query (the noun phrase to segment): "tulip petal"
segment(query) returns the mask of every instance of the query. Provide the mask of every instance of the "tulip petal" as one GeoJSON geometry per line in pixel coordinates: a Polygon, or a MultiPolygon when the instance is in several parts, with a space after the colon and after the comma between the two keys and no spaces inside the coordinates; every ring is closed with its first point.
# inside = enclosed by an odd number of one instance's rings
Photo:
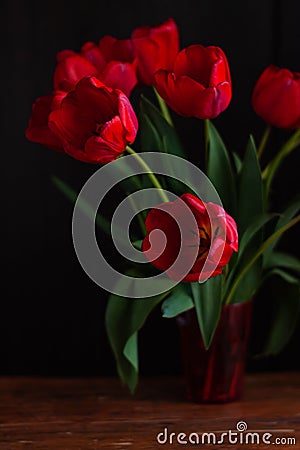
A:
{"type": "Polygon", "coordinates": [[[92,42],[87,42],[82,46],[81,51],[81,55],[87,60],[96,68],[98,72],[100,72],[105,68],[106,64],[106,60],[100,49],[97,45],[92,42]]]}
{"type": "Polygon", "coordinates": [[[66,97],[62,103],[62,108],[50,114],[49,127],[64,140],[71,144],[81,148],[88,137],[96,132],[97,124],[103,124],[108,121],[117,114],[116,103],[111,101],[111,92],[106,87],[102,88],[104,85],[99,81],[95,79],[85,78],[78,83],[76,90],[70,92],[66,97]]]}
{"type": "Polygon", "coordinates": [[[204,86],[208,86],[209,84],[211,68],[211,53],[207,51],[207,49],[201,45],[192,45],[180,51],[177,56],[174,65],[174,72],[177,77],[184,75],[190,77],[204,86]]]}
{"type": "Polygon", "coordinates": [[[129,39],[124,39],[120,40],[108,35],[107,35],[100,39],[99,43],[99,47],[107,62],[114,60],[122,62],[132,62],[135,56],[133,42],[129,39]]]}
{"type": "Polygon", "coordinates": [[[114,160],[117,159],[124,150],[125,146],[120,146],[120,143],[116,142],[117,137],[111,129],[109,138],[114,140],[108,140],[100,136],[93,136],[88,139],[85,145],[85,152],[90,162],[105,164],[114,160]]]}
{"type": "Polygon", "coordinates": [[[192,209],[193,213],[198,213],[202,215],[206,215],[207,217],[207,209],[203,201],[193,195],[189,193],[188,193],[181,195],[181,199],[192,209]]]}
{"type": "Polygon", "coordinates": [[[54,74],[54,88],[57,89],[69,90],[75,86],[82,78],[89,76],[96,76],[98,72],[95,66],[82,56],[75,54],[67,58],[59,63],[56,67],[54,74]]]}
{"type": "Polygon", "coordinates": [[[119,95],[118,98],[118,112],[120,116],[122,123],[124,127],[124,136],[128,143],[132,143],[135,139],[137,133],[138,127],[138,123],[137,118],[130,102],[128,98],[121,91],[117,91],[119,95]]]}
{"type": "Polygon", "coordinates": [[[77,54],[73,51],[68,49],[64,50],[63,50],[57,53],[56,58],[56,59],[58,63],[63,62],[68,58],[71,56],[73,56],[77,54]]]}
{"type": "Polygon", "coordinates": [[[215,118],[228,107],[231,99],[231,83],[225,82],[215,87],[206,88],[198,82],[187,76],[181,76],[177,78],[172,74],[161,70],[155,73],[154,84],[159,94],[174,111],[183,116],[190,117],[196,117],[200,119],[215,118]]]}
{"type": "Polygon", "coordinates": [[[58,137],[51,131],[48,125],[48,118],[51,111],[52,104],[55,98],[53,94],[41,97],[36,100],[32,107],[32,112],[26,132],[26,138],[31,141],[39,143],[51,149],[59,152],[63,152],[63,148],[62,143],[58,137]]]}
{"type": "Polygon", "coordinates": [[[209,46],[206,50],[210,53],[211,65],[211,71],[209,83],[209,86],[217,86],[225,82],[227,82],[231,87],[231,77],[230,73],[229,66],[226,55],[220,47],[213,46],[209,46]]]}
{"type": "MultiPolygon", "coordinates": [[[[104,124],[100,131],[100,135],[101,141],[105,142],[112,147],[115,151],[120,153],[123,152],[126,145],[126,141],[123,137],[123,131],[124,129],[120,117],[116,116],[109,121],[104,124]]],[[[99,137],[95,137],[95,142],[100,142],[99,137]]]]}
{"type": "Polygon", "coordinates": [[[133,88],[136,86],[137,82],[136,72],[134,66],[130,63],[125,63],[118,61],[110,61],[98,76],[101,81],[107,85],[113,88],[119,89],[123,91],[127,97],[129,97],[133,88]]]}
{"type": "Polygon", "coordinates": [[[206,89],[202,85],[186,76],[181,76],[177,79],[174,74],[162,70],[155,73],[154,80],[155,87],[160,95],[172,109],[181,115],[188,117],[192,116],[199,117],[199,98],[201,98],[202,92],[206,89]]]}
{"type": "Polygon", "coordinates": [[[179,49],[179,36],[177,26],[173,19],[169,19],[158,26],[152,27],[147,26],[138,28],[132,33],[132,40],[136,54],[138,65],[138,77],[143,84],[152,85],[154,73],[158,70],[162,69],[171,70],[174,61],[179,49]]]}

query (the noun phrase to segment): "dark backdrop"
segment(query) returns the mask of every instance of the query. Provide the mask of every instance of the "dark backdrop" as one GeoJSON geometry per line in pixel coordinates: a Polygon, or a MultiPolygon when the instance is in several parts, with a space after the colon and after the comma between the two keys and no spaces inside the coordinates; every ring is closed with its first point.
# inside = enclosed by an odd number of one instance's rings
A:
{"type": "MultiPolygon", "coordinates": [[[[187,0],[181,1],[159,0],[136,1],[86,0],[77,2],[66,0],[4,0],[2,4],[2,99],[1,122],[2,240],[2,270],[0,332],[0,373],[5,374],[114,374],[114,365],[104,330],[104,316],[106,293],[101,291],[83,272],[75,256],[71,240],[71,222],[72,206],[51,183],[50,176],[56,174],[79,190],[96,168],[58,154],[25,140],[24,133],[34,98],[50,92],[56,52],[65,48],[77,50],[87,40],[97,41],[102,35],[111,34],[119,38],[128,37],[135,26],[158,23],[169,17],[174,17],[180,29],[182,46],[197,43],[219,45],[224,49],[230,61],[233,83],[233,100],[229,108],[216,122],[230,146],[241,152],[250,130],[259,138],[264,126],[251,110],[250,102],[251,92],[256,79],[267,64],[274,63],[300,71],[299,4],[297,0],[254,0],[250,2],[214,0],[187,0]]],[[[152,315],[141,334],[141,367],[143,373],[161,373],[180,371],[177,331],[174,322],[161,319],[158,311],[152,315]]],[[[276,182],[282,193],[273,200],[279,204],[298,191],[299,185],[299,152],[295,152],[284,165],[280,179],[276,182]]],[[[299,369],[298,347],[299,331],[282,354],[270,360],[250,364],[250,369],[299,369]]],[[[180,130],[182,138],[187,144],[191,159],[197,159],[200,146],[199,122],[192,120],[182,120],[180,130]]],[[[297,232],[293,230],[283,244],[296,252],[299,241],[297,232]]],[[[260,295],[262,303],[268,291],[260,295]]],[[[268,314],[256,309],[256,315],[268,314]]]]}

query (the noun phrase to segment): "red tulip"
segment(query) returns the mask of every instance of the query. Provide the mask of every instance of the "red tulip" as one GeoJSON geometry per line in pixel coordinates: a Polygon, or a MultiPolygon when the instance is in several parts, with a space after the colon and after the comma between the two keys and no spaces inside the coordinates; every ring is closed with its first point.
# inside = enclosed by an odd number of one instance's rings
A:
{"type": "Polygon", "coordinates": [[[209,119],[214,118],[227,108],[230,102],[232,93],[231,88],[231,81],[229,68],[226,56],[220,48],[211,46],[206,48],[201,45],[192,45],[179,52],[171,70],[159,70],[154,77],[154,84],[159,94],[174,111],[183,116],[191,116],[203,119],[209,119]]]}
{"type": "Polygon", "coordinates": [[[26,130],[26,138],[31,141],[39,143],[49,148],[59,152],[64,152],[63,147],[61,141],[56,136],[50,129],[48,125],[48,120],[49,114],[60,106],[61,102],[66,95],[66,92],[57,92],[57,93],[41,97],[36,100],[32,107],[32,114],[28,126],[26,130]]]}
{"type": "Polygon", "coordinates": [[[271,125],[281,128],[294,129],[300,127],[300,73],[292,72],[285,68],[281,69],[272,65],[265,69],[255,85],[252,97],[252,104],[255,111],[264,121],[271,125]]]}
{"type": "Polygon", "coordinates": [[[52,132],[61,142],[66,153],[81,161],[93,163],[106,163],[115,160],[125,149],[126,145],[134,141],[138,126],[136,116],[128,99],[122,91],[110,88],[95,78],[83,78],[76,86],[75,90],[69,92],[61,104],[60,108],[50,113],[48,121],[49,127],[52,132]]]}
{"type": "Polygon", "coordinates": [[[148,235],[143,239],[142,249],[148,259],[154,266],[163,271],[172,279],[179,281],[193,282],[205,280],[221,273],[223,268],[229,261],[233,252],[238,250],[238,236],[236,224],[233,218],[226,213],[222,207],[213,203],[204,203],[198,198],[191,194],[184,194],[177,200],[159,205],[148,213],[145,224],[148,235]],[[155,230],[160,230],[165,234],[166,244],[161,254],[161,235],[151,234],[155,230]],[[194,227],[191,225],[182,200],[188,207],[195,219],[194,227]],[[178,256],[181,260],[177,269],[172,267],[178,256]],[[186,273],[185,267],[189,270],[182,280],[179,272],[186,273]]]}
{"type": "Polygon", "coordinates": [[[54,88],[68,91],[72,90],[80,79],[89,76],[94,76],[110,87],[120,89],[129,97],[132,90],[137,83],[136,72],[136,62],[134,58],[133,46],[130,40],[118,40],[110,36],[106,36],[99,41],[99,45],[89,42],[83,45],[79,54],[69,50],[65,50],[57,54],[58,65],[55,70],[54,77],[54,88]]]}
{"type": "Polygon", "coordinates": [[[162,24],[153,27],[147,26],[137,28],[132,34],[132,39],[138,62],[138,77],[141,82],[146,85],[152,85],[154,73],[159,69],[163,69],[170,70],[173,64],[175,58],[179,50],[179,36],[177,26],[173,19],[169,19],[162,24]]]}
{"type": "Polygon", "coordinates": [[[133,89],[137,83],[135,55],[132,42],[129,39],[119,40],[110,36],[104,36],[99,42],[98,46],[92,43],[88,43],[83,46],[81,50],[81,54],[98,68],[98,73],[97,78],[110,87],[120,89],[129,97],[133,89]]]}

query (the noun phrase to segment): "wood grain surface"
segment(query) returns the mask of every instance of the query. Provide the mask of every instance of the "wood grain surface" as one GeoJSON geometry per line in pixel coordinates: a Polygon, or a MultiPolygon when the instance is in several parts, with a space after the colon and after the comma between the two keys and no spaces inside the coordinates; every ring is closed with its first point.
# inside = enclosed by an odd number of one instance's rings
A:
{"type": "MultiPolygon", "coordinates": [[[[245,393],[243,401],[222,405],[199,405],[190,403],[185,400],[182,379],[177,377],[166,377],[142,378],[136,395],[132,396],[120,384],[119,380],[114,378],[78,378],[72,379],[8,377],[0,379],[0,450],[36,449],[45,450],[134,449],[181,448],[258,449],[270,448],[269,444],[228,444],[205,445],[181,444],[177,442],[178,433],[185,433],[188,439],[191,433],[197,433],[202,437],[202,433],[211,431],[217,433],[230,430],[236,431],[236,422],[245,421],[248,427],[247,432],[258,432],[261,440],[264,433],[272,433],[271,443],[276,438],[294,437],[297,441],[295,445],[276,445],[277,448],[300,448],[300,380],[299,373],[270,373],[247,375],[245,393]],[[162,444],[157,443],[157,437],[164,429],[168,429],[168,443],[162,444]],[[173,443],[170,445],[170,433],[175,433],[172,438],[173,443]]],[[[182,434],[179,440],[185,440],[182,434]]]]}

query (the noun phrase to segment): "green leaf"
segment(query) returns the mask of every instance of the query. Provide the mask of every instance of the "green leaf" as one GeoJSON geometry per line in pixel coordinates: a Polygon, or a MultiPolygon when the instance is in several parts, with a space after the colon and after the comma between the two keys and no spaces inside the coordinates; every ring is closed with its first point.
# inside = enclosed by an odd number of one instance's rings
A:
{"type": "MultiPolygon", "coordinates": [[[[122,297],[112,294],[109,299],[106,311],[106,317],[105,321],[108,338],[116,360],[118,373],[123,383],[127,384],[131,392],[135,390],[138,380],[138,351],[137,342],[138,332],[144,324],[147,318],[156,305],[160,303],[170,292],[166,292],[156,296],[143,299],[138,298],[122,297]]],[[[127,279],[121,278],[119,284],[129,296],[133,288],[133,282],[127,279]]],[[[132,270],[128,275],[135,276],[135,274],[132,270]]]]}
{"type": "Polygon", "coordinates": [[[184,286],[179,284],[162,304],[162,313],[163,317],[168,318],[172,318],[177,316],[177,315],[194,307],[193,299],[184,286]]]}
{"type": "Polygon", "coordinates": [[[269,316],[268,322],[272,324],[262,351],[259,356],[275,355],[279,353],[289,341],[295,329],[298,322],[300,310],[300,289],[299,284],[292,284],[289,282],[280,282],[280,280],[275,280],[271,283],[273,287],[271,297],[269,316]]]}
{"type": "Polygon", "coordinates": [[[222,307],[222,275],[219,275],[208,280],[204,283],[191,283],[191,287],[199,325],[205,347],[208,349],[211,343],[220,318],[222,307]]]}
{"type": "Polygon", "coordinates": [[[54,184],[66,197],[68,199],[73,203],[75,203],[78,195],[76,191],[73,189],[66,183],[62,180],[56,176],[53,175],[52,174],[51,179],[54,184]]]}
{"type": "Polygon", "coordinates": [[[236,195],[235,182],[229,155],[224,143],[214,125],[208,120],[208,161],[207,174],[217,191],[222,201],[224,209],[235,217],[236,203],[236,195]]]}
{"type": "Polygon", "coordinates": [[[237,175],[238,174],[239,174],[241,170],[242,166],[242,161],[240,157],[236,152],[232,152],[233,159],[237,175]]]}
{"type": "Polygon", "coordinates": [[[143,240],[137,240],[133,242],[132,243],[133,247],[134,247],[139,250],[143,249],[142,248],[142,244],[143,240]]]}
{"type": "Polygon", "coordinates": [[[277,275],[282,278],[282,279],[288,283],[297,284],[299,284],[299,278],[291,274],[285,270],[279,268],[275,268],[270,271],[270,275],[277,275]]]}
{"type": "Polygon", "coordinates": [[[140,118],[140,129],[141,147],[143,151],[159,151],[173,154],[186,159],[186,156],[182,146],[175,130],[166,120],[161,113],[148,99],[141,95],[140,110],[141,111],[140,118]]]}
{"type": "MultiPolygon", "coordinates": [[[[269,221],[276,216],[273,214],[262,214],[252,223],[248,227],[245,231],[240,242],[239,247],[238,255],[230,269],[230,273],[226,281],[224,288],[225,296],[230,290],[234,281],[258,249],[261,239],[261,233],[257,239],[257,235],[269,221]]],[[[249,270],[241,282],[232,298],[231,303],[234,303],[246,301],[252,298],[259,286],[261,281],[262,263],[260,258],[249,270]]]]}
{"type": "Polygon", "coordinates": [[[252,267],[256,262],[260,256],[264,254],[271,244],[279,238],[282,234],[295,225],[300,221],[300,214],[276,231],[264,241],[260,247],[254,255],[250,259],[245,266],[233,281],[232,285],[226,300],[226,305],[231,303],[237,289],[244,278],[252,267]]]}
{"type": "MultiPolygon", "coordinates": [[[[175,155],[186,159],[186,156],[180,141],[173,126],[169,124],[158,109],[147,99],[143,96],[141,96],[140,111],[140,131],[141,147],[142,151],[158,151],[175,155]]],[[[161,179],[161,182],[166,182],[165,187],[169,187],[170,190],[178,194],[185,193],[187,190],[183,183],[178,181],[175,172],[172,178],[172,167],[168,165],[166,168],[171,177],[161,179]]],[[[190,177],[189,171],[183,165],[183,169],[182,178],[189,181],[190,177]]]]}
{"type": "Polygon", "coordinates": [[[234,294],[231,299],[230,303],[233,304],[238,303],[245,302],[253,298],[261,283],[262,273],[262,262],[260,258],[250,267],[243,277],[242,281],[238,285],[235,290],[234,294]]]}
{"type": "MultiPolygon", "coordinates": [[[[300,210],[300,200],[298,199],[295,201],[290,205],[288,207],[280,216],[275,227],[274,231],[276,231],[290,222],[300,210]]],[[[271,254],[273,250],[278,243],[281,237],[281,235],[279,235],[277,239],[274,240],[265,253],[264,258],[264,266],[268,266],[269,262],[268,261],[271,256],[271,254]]]]}
{"type": "MultiPolygon", "coordinates": [[[[54,184],[65,196],[70,201],[75,204],[78,196],[77,192],[61,179],[53,175],[51,178],[54,184]]],[[[96,217],[96,225],[100,228],[109,236],[111,235],[111,229],[110,222],[105,218],[97,214],[96,217]]],[[[94,211],[88,203],[82,199],[79,205],[84,214],[88,217],[92,219],[94,215],[94,211]]]]}
{"type": "Polygon", "coordinates": [[[297,272],[300,272],[300,260],[294,256],[283,252],[275,251],[273,250],[270,254],[268,259],[264,267],[267,270],[276,267],[282,268],[297,272]]]}
{"type": "MultiPolygon", "coordinates": [[[[276,214],[270,214],[264,213],[266,214],[262,214],[258,217],[246,228],[242,237],[239,244],[239,248],[237,260],[236,264],[238,265],[243,258],[249,246],[255,249],[256,245],[255,248],[251,242],[253,238],[257,233],[261,231],[266,224],[276,216],[276,214]]],[[[249,251],[247,255],[249,257],[249,251]]]]}
{"type": "Polygon", "coordinates": [[[138,361],[138,333],[133,333],[127,341],[124,348],[123,353],[131,365],[133,369],[134,376],[133,379],[133,383],[129,383],[129,387],[130,385],[132,392],[137,382],[137,378],[135,382],[135,378],[137,375],[139,370],[138,361]]]}
{"type": "Polygon", "coordinates": [[[230,298],[230,303],[235,303],[248,300],[252,298],[259,286],[261,279],[262,263],[261,258],[257,258],[244,274],[237,286],[236,284],[233,293],[232,290],[236,280],[254,254],[258,251],[262,243],[264,226],[271,220],[273,216],[264,214],[263,187],[261,172],[259,163],[257,157],[257,150],[252,136],[250,136],[243,161],[238,176],[238,206],[236,218],[237,222],[240,241],[238,255],[230,271],[230,275],[227,280],[225,288],[226,293],[231,291],[230,298]]]}
{"type": "Polygon", "coordinates": [[[239,235],[241,237],[251,221],[252,222],[254,218],[260,215],[264,212],[263,187],[261,172],[259,163],[257,157],[257,150],[252,136],[250,136],[248,143],[241,170],[240,171],[238,179],[238,201],[237,220],[239,235]]]}
{"type": "Polygon", "coordinates": [[[146,113],[140,114],[140,119],[139,124],[141,132],[141,147],[143,151],[155,151],[160,149],[162,145],[161,138],[159,134],[154,125],[146,113]]]}
{"type": "MultiPolygon", "coordinates": [[[[77,200],[78,195],[75,190],[66,183],[57,177],[53,175],[51,178],[54,184],[65,196],[70,201],[75,204],[77,200]]],[[[98,213],[97,212],[95,222],[96,226],[103,231],[111,239],[111,226],[110,221],[98,213]]],[[[83,213],[92,220],[94,216],[94,211],[88,202],[83,199],[81,199],[78,205],[83,213]]],[[[114,224],[114,228],[115,232],[118,237],[119,242],[128,247],[128,243],[126,238],[123,238],[124,230],[120,228],[117,224],[114,224]]]]}

